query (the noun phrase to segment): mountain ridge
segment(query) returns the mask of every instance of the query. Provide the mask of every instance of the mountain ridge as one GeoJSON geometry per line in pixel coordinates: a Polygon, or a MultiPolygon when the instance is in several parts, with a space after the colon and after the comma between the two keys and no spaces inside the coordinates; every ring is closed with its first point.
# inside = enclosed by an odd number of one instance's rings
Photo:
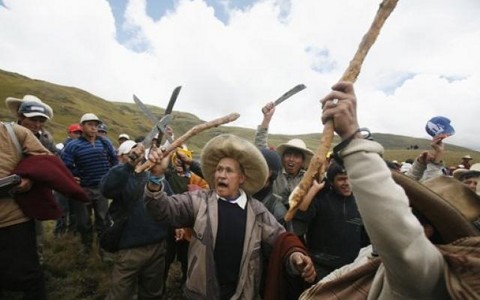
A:
{"type": "MultiPolygon", "coordinates": [[[[51,106],[54,112],[54,118],[48,122],[46,127],[53,135],[56,142],[62,142],[66,137],[66,128],[73,123],[77,123],[82,115],[87,112],[94,112],[108,127],[109,131],[108,135],[116,147],[118,134],[123,133],[129,134],[131,138],[139,137],[147,134],[153,125],[143,114],[134,103],[130,103],[106,100],[79,88],[60,85],[37,79],[33,79],[17,73],[0,70],[0,98],[4,100],[8,97],[22,98],[27,94],[35,95],[51,106]]],[[[386,133],[372,133],[373,138],[385,147],[386,152],[393,150],[418,150],[411,153],[412,155],[423,149],[430,149],[430,140],[386,133]]],[[[255,129],[224,125],[201,133],[189,140],[188,146],[198,155],[205,142],[217,135],[223,133],[232,133],[251,141],[254,139],[255,129]]],[[[181,112],[174,109],[172,125],[176,138],[194,126],[204,122],[191,112],[181,112]]],[[[293,138],[302,138],[309,148],[315,151],[318,147],[321,136],[321,132],[297,135],[269,134],[269,144],[276,145],[284,143],[293,138]]],[[[476,159],[480,159],[480,152],[464,147],[446,143],[447,150],[454,152],[469,154],[476,159]]],[[[14,121],[4,103],[0,108],[0,117],[2,121],[14,121]]],[[[151,105],[147,105],[154,115],[159,116],[163,115],[164,108],[151,105]]],[[[338,143],[339,139],[335,136],[334,143],[338,143]]]]}

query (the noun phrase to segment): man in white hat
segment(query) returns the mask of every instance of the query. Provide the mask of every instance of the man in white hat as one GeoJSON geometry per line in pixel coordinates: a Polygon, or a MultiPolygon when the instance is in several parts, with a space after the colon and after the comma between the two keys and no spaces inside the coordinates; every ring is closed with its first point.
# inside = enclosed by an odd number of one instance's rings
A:
{"type": "MultiPolygon", "coordinates": [[[[277,147],[277,151],[281,158],[283,168],[273,183],[272,193],[281,198],[283,203],[288,210],[289,206],[288,199],[290,194],[302,179],[306,169],[314,153],[308,148],[303,140],[299,139],[291,139],[286,143],[282,144],[277,147]]],[[[255,137],[255,145],[260,148],[268,148],[268,127],[275,110],[275,105],[271,101],[263,108],[263,118],[262,123],[258,126],[255,137]]],[[[298,216],[292,220],[293,231],[299,236],[303,236],[307,229],[308,223],[298,216]]]]}
{"type": "Polygon", "coordinates": [[[128,134],[124,133],[123,133],[119,135],[118,138],[118,142],[119,146],[123,144],[121,143],[123,143],[128,140],[130,140],[130,138],[128,134]]]}
{"type": "Polygon", "coordinates": [[[470,169],[471,163],[471,161],[474,159],[469,155],[468,154],[463,156],[461,162],[459,163],[465,167],[463,168],[470,169]]]}
{"type": "MultiPolygon", "coordinates": [[[[76,217],[77,229],[81,236],[83,247],[83,251],[88,254],[91,250],[93,245],[93,230],[91,216],[92,207],[95,214],[95,229],[98,237],[104,231],[109,220],[108,215],[108,200],[100,193],[99,186],[101,178],[107,173],[109,169],[118,163],[118,157],[111,143],[104,138],[98,135],[98,125],[102,123],[100,119],[93,113],[86,113],[81,118],[79,122],[82,130],[82,136],[68,143],[63,150],[61,154],[61,158],[85,191],[89,194],[90,203],[86,203],[77,202],[73,203],[73,210],[76,217]]],[[[102,250],[100,255],[104,256],[102,250]]]]}
{"type": "MultiPolygon", "coordinates": [[[[45,124],[51,119],[53,118],[53,111],[50,106],[37,97],[32,95],[25,95],[22,99],[11,97],[6,98],[6,105],[9,109],[11,113],[16,119],[17,124],[27,128],[37,137],[41,144],[51,152],[55,154],[58,152],[53,136],[44,128],[45,124]]],[[[35,223],[37,232],[37,245],[41,263],[43,263],[43,235],[44,229],[41,221],[37,220],[35,223]]]]}
{"type": "Polygon", "coordinates": [[[453,177],[460,181],[473,191],[477,193],[479,193],[479,189],[480,185],[477,184],[480,180],[480,163],[476,163],[472,165],[471,165],[470,169],[456,169],[453,173],[453,177]]]}
{"type": "MultiPolygon", "coordinates": [[[[2,290],[12,290],[24,292],[24,299],[46,299],[46,291],[43,271],[40,265],[37,249],[35,224],[33,220],[26,215],[12,196],[0,195],[0,299],[2,290]]],[[[20,149],[17,148],[7,129],[7,125],[0,123],[0,166],[0,179],[11,175],[22,158],[21,148],[26,155],[46,155],[51,154],[28,129],[16,124],[12,126],[15,137],[18,141],[20,149]]],[[[28,178],[22,178],[22,182],[10,191],[17,193],[28,192],[34,183],[28,178]]]]}
{"type": "MultiPolygon", "coordinates": [[[[168,156],[164,159],[155,151],[151,151],[149,159],[157,164],[151,170],[151,177],[145,189],[145,199],[147,207],[154,219],[168,222],[175,227],[192,227],[194,232],[190,243],[188,272],[185,290],[188,299],[254,299],[258,296],[263,267],[262,263],[268,256],[274,245],[285,230],[268,211],[263,204],[250,196],[263,187],[266,181],[268,173],[267,163],[259,150],[252,143],[232,135],[224,134],[211,139],[202,150],[201,160],[204,177],[212,189],[195,191],[168,197],[163,191],[164,173],[168,165],[168,156]]],[[[315,273],[311,259],[307,256],[299,239],[292,235],[300,246],[285,252],[278,268],[286,266],[290,273],[300,273],[304,280],[310,282],[314,279],[315,273]]]]}
{"type": "Polygon", "coordinates": [[[53,111],[50,106],[43,102],[38,97],[31,95],[25,95],[22,99],[11,97],[6,98],[6,105],[9,109],[12,115],[17,119],[17,123],[31,130],[34,134],[47,149],[53,153],[57,153],[57,148],[55,147],[55,143],[51,134],[45,130],[44,126],[49,120],[53,118],[53,111]]]}

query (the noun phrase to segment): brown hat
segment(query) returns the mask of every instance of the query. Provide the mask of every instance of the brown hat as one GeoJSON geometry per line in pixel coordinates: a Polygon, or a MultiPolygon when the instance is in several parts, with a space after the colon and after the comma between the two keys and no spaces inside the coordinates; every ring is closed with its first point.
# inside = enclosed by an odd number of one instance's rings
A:
{"type": "Polygon", "coordinates": [[[458,181],[450,177],[444,176],[439,176],[429,180],[424,181],[422,184],[398,172],[392,172],[392,176],[396,183],[403,187],[409,199],[411,206],[423,214],[432,224],[438,232],[444,242],[449,243],[463,237],[480,235],[480,228],[479,224],[480,218],[480,196],[458,181]]]}
{"type": "Polygon", "coordinates": [[[252,195],[261,189],[264,185],[267,179],[268,173],[268,166],[260,150],[251,143],[239,137],[229,134],[222,134],[211,139],[204,147],[201,154],[201,161],[202,171],[205,179],[211,187],[215,186],[214,182],[214,177],[217,166],[220,160],[227,157],[237,160],[243,169],[246,179],[241,187],[247,194],[252,195]]]}

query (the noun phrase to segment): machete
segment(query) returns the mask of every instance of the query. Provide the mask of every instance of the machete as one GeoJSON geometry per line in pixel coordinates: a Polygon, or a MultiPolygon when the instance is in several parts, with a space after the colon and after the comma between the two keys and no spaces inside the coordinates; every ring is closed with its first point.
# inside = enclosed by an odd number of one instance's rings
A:
{"type": "MultiPolygon", "coordinates": [[[[134,101],[140,109],[151,122],[155,124],[158,122],[158,118],[153,115],[153,114],[139,98],[135,95],[133,95],[133,99],[134,101]]],[[[169,115],[171,114],[174,105],[181,89],[181,86],[177,86],[173,91],[166,109],[165,108],[164,116],[169,115]]],[[[163,137],[165,130],[159,130],[158,133],[157,146],[159,146],[163,137]]],[[[171,137],[169,137],[168,140],[171,144],[171,137]]]]}
{"type": "MultiPolygon", "coordinates": [[[[156,137],[158,133],[159,136],[160,132],[164,132],[166,127],[170,122],[172,120],[172,116],[170,115],[166,115],[160,119],[151,130],[143,140],[141,143],[145,148],[146,149],[151,146],[150,145],[151,143],[156,137]]],[[[133,161],[134,161],[139,157],[134,153],[130,153],[129,158],[133,161]]]]}
{"type": "MultiPolygon", "coordinates": [[[[299,84],[297,85],[285,93],[276,100],[274,102],[274,106],[276,106],[292,96],[306,88],[307,87],[303,84],[299,84]]],[[[265,113],[266,109],[266,107],[263,107],[262,110],[263,113],[265,113]]]]}
{"type": "Polygon", "coordinates": [[[134,102],[135,102],[140,109],[150,121],[154,124],[155,124],[158,122],[158,118],[153,115],[153,114],[139,98],[134,94],[133,97],[134,102]]]}

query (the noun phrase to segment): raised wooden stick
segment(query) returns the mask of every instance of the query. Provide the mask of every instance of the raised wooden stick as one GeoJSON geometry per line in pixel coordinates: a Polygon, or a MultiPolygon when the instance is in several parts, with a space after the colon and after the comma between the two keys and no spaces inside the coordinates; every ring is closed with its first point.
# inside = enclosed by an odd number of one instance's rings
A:
{"type": "MultiPolygon", "coordinates": [[[[224,124],[234,121],[239,118],[240,114],[236,113],[231,113],[231,114],[195,126],[190,129],[184,134],[178,138],[173,141],[165,150],[162,155],[165,156],[167,155],[178,147],[182,146],[184,143],[192,137],[204,131],[213,127],[217,127],[224,124]]],[[[149,169],[154,166],[153,162],[147,160],[146,162],[141,165],[138,165],[135,169],[135,173],[140,173],[149,169]]],[[[160,151],[158,148],[154,151],[160,151]]]]}
{"type": "MultiPolygon", "coordinates": [[[[290,195],[289,200],[289,209],[284,218],[286,221],[290,221],[295,214],[301,202],[311,186],[314,178],[318,177],[321,182],[325,169],[326,156],[331,146],[334,134],[333,120],[330,120],[325,123],[319,147],[315,155],[311,160],[307,170],[299,184],[290,195]]],[[[366,34],[364,36],[355,54],[348,67],[339,81],[346,81],[355,82],[360,72],[364,60],[368,52],[379,34],[384,23],[396,6],[398,0],[383,0],[380,5],[374,20],[366,34]]]]}

